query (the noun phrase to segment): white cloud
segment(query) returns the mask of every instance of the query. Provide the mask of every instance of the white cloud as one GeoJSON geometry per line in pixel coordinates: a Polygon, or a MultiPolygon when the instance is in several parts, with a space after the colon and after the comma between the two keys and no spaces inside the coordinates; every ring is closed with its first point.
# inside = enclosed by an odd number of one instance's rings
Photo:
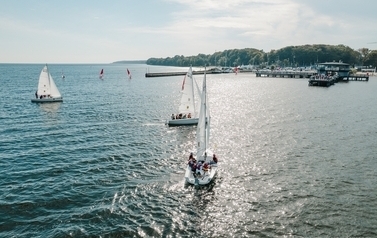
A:
{"type": "MultiPolygon", "coordinates": [[[[55,58],[55,62],[108,62],[125,59],[146,59],[150,57],[165,57],[177,55],[196,55],[200,53],[210,54],[220,50],[251,47],[267,51],[291,45],[314,44],[344,44],[353,48],[368,47],[367,42],[375,42],[377,38],[374,29],[377,16],[367,9],[365,14],[358,11],[359,2],[346,1],[344,6],[332,1],[270,0],[263,1],[249,0],[216,1],[212,0],[161,0],[158,4],[154,1],[145,6],[137,1],[133,1],[132,8],[120,1],[112,7],[106,4],[90,6],[82,11],[80,6],[67,4],[62,15],[62,4],[47,16],[35,17],[35,11],[16,13],[1,9],[0,26],[3,43],[0,47],[0,62],[19,61],[40,61],[47,57],[55,58]],[[44,51],[48,52],[49,56],[44,56],[44,51]],[[161,9],[156,9],[161,5],[161,9]]],[[[370,9],[377,5],[374,1],[369,3],[370,9]]],[[[15,11],[20,9],[14,6],[15,11]]]]}

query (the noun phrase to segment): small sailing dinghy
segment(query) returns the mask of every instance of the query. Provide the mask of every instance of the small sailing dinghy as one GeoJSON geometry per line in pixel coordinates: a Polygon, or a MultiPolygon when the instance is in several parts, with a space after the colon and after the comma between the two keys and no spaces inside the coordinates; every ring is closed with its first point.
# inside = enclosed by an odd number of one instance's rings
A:
{"type": "Polygon", "coordinates": [[[201,97],[201,101],[199,117],[196,136],[197,148],[196,159],[190,156],[191,157],[188,164],[186,168],[185,177],[186,182],[190,184],[197,185],[204,185],[208,184],[213,180],[217,173],[218,165],[218,161],[216,155],[211,151],[209,146],[210,128],[210,117],[206,84],[206,73],[204,73],[203,86],[201,97]]]}
{"type": "Polygon", "coordinates": [[[131,73],[127,67],[127,71],[128,77],[130,80],[132,77],[131,73]]]}
{"type": "Polygon", "coordinates": [[[199,119],[197,113],[195,109],[194,86],[194,81],[196,86],[198,94],[200,94],[200,91],[195,80],[194,80],[192,72],[192,67],[190,67],[184,78],[182,85],[181,95],[181,99],[178,114],[172,114],[170,119],[165,122],[170,126],[192,125],[196,125],[199,119]]]}
{"type": "Polygon", "coordinates": [[[48,102],[60,102],[64,101],[51,75],[49,72],[47,64],[46,64],[42,70],[40,74],[39,79],[38,88],[35,94],[36,99],[31,99],[31,102],[41,103],[48,102]]]}
{"type": "Polygon", "coordinates": [[[102,79],[104,74],[104,70],[102,68],[99,75],[100,80],[101,79],[102,79]]]}

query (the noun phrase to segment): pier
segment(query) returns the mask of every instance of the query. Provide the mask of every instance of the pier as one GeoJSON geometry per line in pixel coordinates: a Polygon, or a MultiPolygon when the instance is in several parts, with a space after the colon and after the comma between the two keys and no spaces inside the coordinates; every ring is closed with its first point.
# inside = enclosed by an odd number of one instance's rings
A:
{"type": "MultiPolygon", "coordinates": [[[[158,77],[173,76],[179,76],[184,75],[188,72],[161,72],[159,73],[147,73],[146,72],[145,77],[158,77]]],[[[193,73],[194,75],[194,72],[193,73]]]]}
{"type": "Polygon", "coordinates": [[[256,72],[256,77],[270,77],[289,78],[309,78],[318,72],[315,71],[287,71],[281,70],[283,71],[277,70],[278,71],[272,70],[274,71],[268,70],[259,70],[257,71],[256,72]]]}
{"type": "Polygon", "coordinates": [[[334,83],[342,82],[355,81],[363,81],[367,82],[369,79],[369,75],[363,75],[357,74],[355,75],[351,75],[334,77],[330,76],[330,77],[321,78],[313,76],[308,80],[309,84],[307,85],[312,86],[317,86],[328,87],[332,85],[334,85],[334,83]]]}
{"type": "Polygon", "coordinates": [[[369,76],[368,74],[364,75],[360,74],[356,74],[354,75],[350,75],[342,77],[342,79],[338,81],[369,81],[369,76]]]}
{"type": "Polygon", "coordinates": [[[328,62],[319,64],[317,75],[310,77],[309,82],[309,86],[319,86],[328,87],[336,83],[340,82],[359,81],[369,81],[369,74],[350,74],[351,70],[349,64],[344,63],[340,61],[341,62],[328,62]]]}
{"type": "MultiPolygon", "coordinates": [[[[222,74],[235,73],[234,71],[230,70],[218,69],[220,68],[215,67],[213,68],[207,68],[207,70],[200,70],[192,71],[193,75],[203,75],[205,71],[206,73],[207,74],[222,74]]],[[[145,77],[158,77],[177,76],[186,75],[187,71],[183,72],[165,72],[151,73],[147,73],[146,72],[145,77]]],[[[254,73],[254,71],[250,69],[245,69],[238,71],[238,73],[254,73]]]]}
{"type": "MultiPolygon", "coordinates": [[[[176,76],[181,76],[186,75],[187,71],[185,72],[165,72],[151,73],[147,73],[146,72],[145,77],[159,77],[176,76]]],[[[213,74],[226,73],[224,72],[219,71],[212,69],[208,69],[206,70],[207,71],[203,70],[192,71],[193,76],[194,75],[200,75],[204,74],[205,71],[206,73],[207,74],[213,74]]]]}

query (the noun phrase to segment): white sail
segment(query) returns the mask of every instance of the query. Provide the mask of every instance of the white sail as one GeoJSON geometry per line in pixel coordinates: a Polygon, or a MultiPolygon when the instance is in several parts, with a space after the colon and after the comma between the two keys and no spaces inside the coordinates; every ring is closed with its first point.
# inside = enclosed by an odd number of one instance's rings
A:
{"type": "MultiPolygon", "coordinates": [[[[209,151],[209,147],[210,127],[210,117],[206,84],[206,73],[204,73],[203,83],[201,95],[201,102],[200,106],[199,119],[197,129],[197,135],[196,139],[197,143],[197,158],[199,158],[203,156],[205,152],[207,152],[207,156],[212,156],[212,152],[209,151]]],[[[207,158],[202,159],[207,160],[207,158]]]]}
{"type": "Polygon", "coordinates": [[[50,73],[49,73],[47,65],[45,65],[40,74],[38,86],[38,95],[49,95],[52,97],[61,97],[61,95],[58,89],[55,84],[53,79],[50,73]]]}
{"type": "Polygon", "coordinates": [[[38,88],[36,94],[35,93],[36,98],[31,100],[33,101],[31,102],[53,102],[62,101],[62,97],[50,73],[49,72],[47,65],[45,65],[40,74],[38,84],[38,88]]]}
{"type": "Polygon", "coordinates": [[[51,94],[51,97],[56,98],[61,97],[61,95],[52,77],[50,73],[49,74],[50,85],[51,91],[50,90],[51,94]]]}
{"type": "Polygon", "coordinates": [[[192,72],[191,66],[185,76],[184,80],[182,84],[182,88],[181,95],[182,93],[181,102],[179,108],[179,113],[186,114],[187,114],[191,113],[192,117],[196,117],[195,112],[194,90],[194,84],[192,72]]]}

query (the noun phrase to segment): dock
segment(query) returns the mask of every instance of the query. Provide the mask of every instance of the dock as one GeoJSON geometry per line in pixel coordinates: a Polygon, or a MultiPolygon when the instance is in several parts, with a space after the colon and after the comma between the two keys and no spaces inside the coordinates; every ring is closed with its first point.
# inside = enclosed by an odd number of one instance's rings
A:
{"type": "MultiPolygon", "coordinates": [[[[151,73],[147,73],[146,72],[145,77],[160,77],[175,76],[179,76],[186,75],[187,71],[185,72],[165,72],[151,73]]],[[[224,72],[216,70],[214,68],[212,69],[202,70],[192,71],[192,74],[195,75],[203,75],[205,71],[206,73],[207,74],[215,74],[230,73],[228,72],[224,72]]]]}
{"type": "Polygon", "coordinates": [[[353,75],[349,75],[347,76],[341,77],[342,79],[340,80],[345,81],[367,81],[365,82],[369,81],[369,75],[367,74],[357,74],[353,75]]]}
{"type": "MultiPolygon", "coordinates": [[[[158,73],[145,73],[145,77],[158,77],[173,76],[177,76],[184,75],[188,72],[162,72],[158,73]]],[[[193,73],[194,75],[194,72],[193,73]]]]}
{"type": "Polygon", "coordinates": [[[328,87],[332,85],[334,85],[334,83],[342,82],[357,81],[363,81],[367,82],[369,79],[369,75],[368,75],[354,74],[356,75],[352,75],[333,77],[328,77],[322,78],[313,76],[308,80],[309,84],[307,85],[312,86],[317,86],[328,87]]]}
{"type": "Polygon", "coordinates": [[[309,78],[318,72],[314,71],[295,71],[273,70],[259,70],[257,71],[256,72],[256,77],[267,77],[290,78],[309,78]]]}

